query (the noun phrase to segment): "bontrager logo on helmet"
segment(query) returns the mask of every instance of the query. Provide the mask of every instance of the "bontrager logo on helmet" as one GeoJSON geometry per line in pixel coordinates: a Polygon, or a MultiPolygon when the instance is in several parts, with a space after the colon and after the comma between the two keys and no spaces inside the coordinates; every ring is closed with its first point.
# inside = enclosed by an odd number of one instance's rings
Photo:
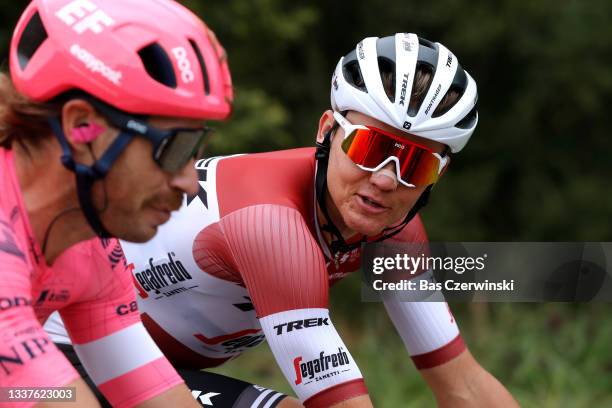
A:
{"type": "Polygon", "coordinates": [[[102,76],[116,85],[121,85],[121,80],[123,75],[121,71],[117,71],[112,69],[85,49],[74,43],[70,48],[70,52],[79,60],[84,63],[86,67],[94,73],[100,73],[102,76]]]}
{"type": "Polygon", "coordinates": [[[440,92],[441,88],[441,84],[437,84],[439,85],[437,86],[434,94],[426,109],[425,110],[425,114],[427,115],[432,107],[440,92]]]}
{"type": "Polygon", "coordinates": [[[365,55],[363,49],[363,42],[360,42],[357,47],[360,60],[365,58],[365,55]]]}
{"type": "Polygon", "coordinates": [[[108,27],[114,23],[113,19],[90,0],[74,0],[57,11],[55,15],[66,24],[72,27],[79,35],[88,29],[97,34],[102,33],[104,26],[108,27]]]}

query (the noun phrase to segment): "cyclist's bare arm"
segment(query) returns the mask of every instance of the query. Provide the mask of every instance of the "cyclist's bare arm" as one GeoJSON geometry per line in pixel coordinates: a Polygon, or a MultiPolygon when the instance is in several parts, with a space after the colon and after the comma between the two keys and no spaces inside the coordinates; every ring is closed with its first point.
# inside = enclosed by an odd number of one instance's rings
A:
{"type": "Polygon", "coordinates": [[[518,407],[519,405],[501,383],[476,362],[470,352],[466,349],[456,358],[442,365],[432,368],[420,370],[421,374],[434,393],[439,407],[444,408],[464,408],[485,407],[518,407]]]}
{"type": "Polygon", "coordinates": [[[277,406],[277,408],[303,408],[304,406],[299,400],[293,397],[289,397],[284,398],[277,406]]]}
{"type": "Polygon", "coordinates": [[[332,408],[372,408],[373,406],[371,401],[368,395],[363,395],[341,402],[332,406],[332,408]]]}
{"type": "Polygon", "coordinates": [[[177,407],[187,407],[185,408],[194,407],[192,408],[200,407],[199,403],[194,399],[187,387],[183,384],[179,384],[155,397],[144,402],[138,405],[139,408],[154,408],[177,407]]]}
{"type": "MultiPolygon", "coordinates": [[[[333,405],[329,408],[372,408],[373,406],[368,395],[362,395],[333,405]]],[[[280,408],[303,408],[304,406],[300,401],[292,397],[287,397],[281,401],[277,407],[280,408]]]]}

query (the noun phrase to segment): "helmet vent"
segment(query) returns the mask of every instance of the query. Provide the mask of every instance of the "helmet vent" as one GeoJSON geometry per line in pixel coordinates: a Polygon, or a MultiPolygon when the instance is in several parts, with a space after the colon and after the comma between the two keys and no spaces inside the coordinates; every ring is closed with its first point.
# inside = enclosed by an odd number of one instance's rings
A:
{"type": "Polygon", "coordinates": [[[395,36],[387,36],[389,37],[379,38],[376,42],[376,49],[378,57],[378,66],[383,86],[388,97],[392,104],[395,100],[395,83],[396,79],[395,70],[396,61],[395,36]]]}
{"type": "Polygon", "coordinates": [[[367,93],[368,92],[360,69],[358,61],[355,59],[344,64],[343,69],[343,74],[345,79],[349,84],[362,91],[367,93]]]}
{"type": "Polygon", "coordinates": [[[434,71],[430,65],[426,63],[418,63],[411,96],[407,112],[410,117],[416,116],[425,98],[433,80],[434,71]],[[422,81],[426,81],[425,85],[422,81]]]}
{"type": "Polygon", "coordinates": [[[378,66],[381,79],[384,89],[389,99],[392,104],[395,100],[395,83],[396,79],[395,70],[395,63],[387,58],[382,57],[378,57],[378,66]]]}
{"type": "Polygon", "coordinates": [[[460,65],[459,65],[449,89],[432,115],[432,119],[443,115],[449,111],[461,98],[466,90],[468,81],[465,72],[460,65]],[[446,99],[452,96],[453,100],[453,103],[445,103],[446,99]]]}
{"type": "Polygon", "coordinates": [[[437,51],[437,46],[432,42],[424,38],[420,37],[418,37],[419,45],[422,46],[432,49],[437,51]]]}
{"type": "Polygon", "coordinates": [[[48,37],[48,35],[44,27],[40,18],[39,12],[35,12],[27,24],[19,41],[17,48],[17,55],[20,68],[24,70],[34,54],[40,46],[48,37]]]}
{"type": "Polygon", "coordinates": [[[419,48],[417,60],[418,60],[418,65],[425,64],[430,65],[433,74],[436,70],[439,54],[437,45],[428,40],[419,37],[419,48]]]}
{"type": "Polygon", "coordinates": [[[469,129],[473,127],[475,123],[477,117],[477,113],[476,106],[474,106],[470,112],[460,121],[455,125],[456,128],[465,129],[469,129]]]}
{"type": "Polygon", "coordinates": [[[203,81],[204,85],[204,93],[209,96],[210,92],[210,85],[205,63],[200,49],[195,41],[189,38],[189,43],[190,43],[198,59],[199,64],[202,74],[203,81]]]}
{"type": "Polygon", "coordinates": [[[147,72],[154,80],[162,84],[171,88],[177,88],[177,81],[172,63],[166,51],[157,43],[153,43],[142,48],[138,53],[147,72]]]}

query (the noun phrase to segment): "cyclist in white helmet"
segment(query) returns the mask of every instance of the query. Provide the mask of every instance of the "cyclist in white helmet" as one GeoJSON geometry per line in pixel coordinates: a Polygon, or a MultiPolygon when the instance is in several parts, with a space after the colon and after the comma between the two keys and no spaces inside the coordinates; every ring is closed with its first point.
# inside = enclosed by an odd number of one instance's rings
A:
{"type": "MultiPolygon", "coordinates": [[[[132,266],[141,315],[149,332],[191,388],[212,393],[213,407],[370,407],[371,401],[362,374],[332,322],[328,311],[329,287],[360,267],[361,243],[390,239],[406,243],[427,241],[425,229],[417,213],[450,160],[450,154],[462,150],[477,125],[476,83],[444,46],[404,33],[385,38],[367,38],[339,62],[331,82],[332,109],[322,113],[317,132],[318,147],[208,159],[196,163],[201,187],[197,195],[191,196],[151,242],[141,245],[122,243],[127,260],[132,266]],[[300,401],[231,378],[216,383],[202,368],[217,366],[264,341],[268,341],[280,368],[300,401]]],[[[385,298],[385,306],[414,363],[435,394],[440,407],[517,406],[502,385],[476,362],[463,343],[456,323],[445,302],[404,303],[385,298]]],[[[57,342],[63,341],[54,320],[46,326],[57,342]]]]}

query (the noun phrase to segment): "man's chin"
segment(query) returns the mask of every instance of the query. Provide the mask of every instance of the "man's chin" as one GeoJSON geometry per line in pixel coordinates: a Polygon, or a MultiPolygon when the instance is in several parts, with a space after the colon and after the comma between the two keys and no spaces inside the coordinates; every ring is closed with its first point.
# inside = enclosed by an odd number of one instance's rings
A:
{"type": "Polygon", "coordinates": [[[381,226],[380,223],[364,222],[362,217],[362,219],[355,220],[355,222],[347,223],[347,226],[358,234],[368,236],[375,236],[380,234],[384,230],[384,226],[381,226]]]}
{"type": "Polygon", "coordinates": [[[138,229],[133,229],[126,233],[122,234],[124,236],[118,236],[118,238],[124,241],[135,243],[143,243],[147,242],[153,238],[156,234],[158,229],[158,225],[149,225],[151,226],[142,227],[138,229]]]}

